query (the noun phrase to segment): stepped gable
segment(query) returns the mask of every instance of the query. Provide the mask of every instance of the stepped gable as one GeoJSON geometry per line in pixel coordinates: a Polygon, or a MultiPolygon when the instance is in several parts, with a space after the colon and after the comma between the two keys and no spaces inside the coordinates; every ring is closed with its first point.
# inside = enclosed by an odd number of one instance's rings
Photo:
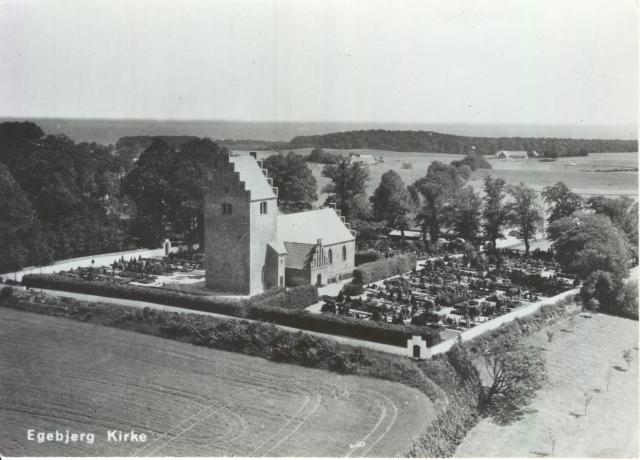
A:
{"type": "Polygon", "coordinates": [[[241,182],[244,183],[244,187],[250,194],[250,200],[255,201],[275,199],[278,198],[268,179],[256,160],[251,156],[243,155],[241,156],[229,156],[229,163],[233,166],[233,170],[237,173],[241,182]]]}
{"type": "Polygon", "coordinates": [[[321,209],[282,215],[278,215],[277,228],[278,239],[286,244],[292,242],[309,244],[315,246],[320,238],[324,246],[356,240],[355,237],[344,221],[333,208],[323,208],[321,209]]]}

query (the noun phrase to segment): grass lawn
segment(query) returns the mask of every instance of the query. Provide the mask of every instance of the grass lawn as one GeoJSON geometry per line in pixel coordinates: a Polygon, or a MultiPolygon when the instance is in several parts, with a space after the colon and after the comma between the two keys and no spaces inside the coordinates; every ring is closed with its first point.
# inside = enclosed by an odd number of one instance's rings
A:
{"type": "Polygon", "coordinates": [[[405,452],[412,439],[434,415],[432,403],[417,390],[393,382],[337,374],[273,362],[244,355],[220,351],[132,332],[0,307],[0,453],[12,456],[323,456],[395,456],[405,452]],[[95,432],[95,444],[38,443],[26,440],[29,428],[46,431],[95,432]],[[107,443],[107,430],[144,432],[150,437],[146,443],[107,443]]]}
{"type": "Polygon", "coordinates": [[[544,329],[528,340],[545,349],[550,381],[527,409],[522,419],[506,426],[499,425],[488,419],[482,420],[467,436],[457,450],[455,457],[533,457],[550,455],[553,436],[556,441],[553,457],[638,457],[638,322],[597,313],[590,318],[578,317],[573,325],[568,319],[549,328],[554,332],[553,340],[549,343],[544,329]],[[633,361],[629,370],[622,356],[622,350],[632,348],[633,361]],[[585,416],[585,394],[592,397],[585,416]]]}

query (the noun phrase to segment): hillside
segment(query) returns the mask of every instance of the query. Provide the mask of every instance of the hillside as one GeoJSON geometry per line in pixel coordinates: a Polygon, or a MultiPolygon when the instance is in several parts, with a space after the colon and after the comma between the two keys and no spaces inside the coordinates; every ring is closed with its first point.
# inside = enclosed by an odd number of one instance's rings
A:
{"type": "Polygon", "coordinates": [[[639,149],[637,140],[603,139],[536,138],[512,137],[474,137],[446,134],[429,131],[418,131],[361,130],[332,133],[322,135],[300,136],[294,137],[288,145],[293,148],[316,147],[338,149],[368,149],[431,153],[468,154],[475,148],[477,152],[486,155],[492,155],[499,150],[536,151],[544,155],[577,156],[593,152],[635,152],[639,149]]]}

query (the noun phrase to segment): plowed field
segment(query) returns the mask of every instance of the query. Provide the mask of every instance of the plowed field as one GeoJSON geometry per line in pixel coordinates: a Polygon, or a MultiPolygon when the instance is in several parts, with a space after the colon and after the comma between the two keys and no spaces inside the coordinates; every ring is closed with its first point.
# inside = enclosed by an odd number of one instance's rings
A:
{"type": "Polygon", "coordinates": [[[0,453],[11,456],[73,455],[172,456],[392,456],[404,453],[411,440],[433,415],[433,405],[422,393],[402,385],[381,380],[342,376],[327,372],[271,362],[258,358],[214,350],[136,333],[46,316],[0,308],[0,453]],[[94,443],[79,442],[71,443],[28,441],[28,429],[44,432],[65,431],[96,434],[94,443]],[[147,442],[108,442],[107,430],[134,431],[148,435],[147,442]]]}

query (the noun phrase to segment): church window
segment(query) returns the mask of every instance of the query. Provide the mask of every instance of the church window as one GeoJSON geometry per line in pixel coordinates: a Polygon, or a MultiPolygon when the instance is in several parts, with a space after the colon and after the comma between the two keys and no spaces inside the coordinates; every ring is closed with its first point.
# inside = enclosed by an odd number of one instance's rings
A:
{"type": "Polygon", "coordinates": [[[267,212],[267,202],[261,202],[260,205],[260,214],[266,214],[267,212]]]}
{"type": "Polygon", "coordinates": [[[333,260],[332,254],[332,250],[330,248],[328,251],[328,263],[331,264],[332,264],[333,260]]]}
{"type": "Polygon", "coordinates": [[[232,214],[232,205],[229,203],[222,203],[222,213],[225,214],[232,214]]]}
{"type": "Polygon", "coordinates": [[[343,261],[346,261],[347,259],[347,251],[346,246],[343,246],[342,249],[342,257],[343,261]]]}

